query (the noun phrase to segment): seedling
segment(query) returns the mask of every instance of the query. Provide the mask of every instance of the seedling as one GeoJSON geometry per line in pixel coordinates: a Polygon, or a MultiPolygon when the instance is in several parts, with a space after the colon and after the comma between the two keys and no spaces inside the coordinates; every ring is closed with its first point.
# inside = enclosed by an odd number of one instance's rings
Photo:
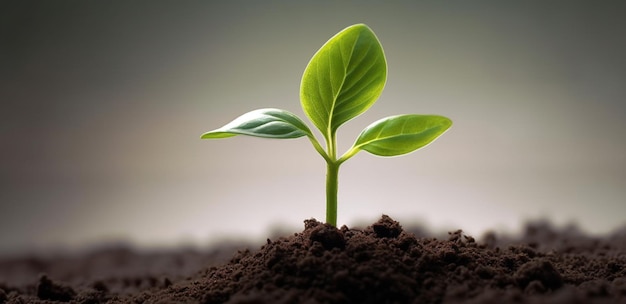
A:
{"type": "Polygon", "coordinates": [[[336,138],[337,130],[341,125],[366,111],[379,98],[386,82],[387,66],[382,46],[370,28],[363,24],[356,24],[345,29],[334,36],[320,48],[307,65],[301,81],[300,98],[303,111],[324,137],[326,148],[325,150],[304,121],[291,112],[273,108],[258,109],[247,113],[220,128],[203,134],[201,138],[206,139],[231,137],[237,135],[245,135],[268,138],[287,139],[307,136],[316,150],[323,157],[327,164],[326,189],[326,222],[336,227],[337,215],[338,174],[340,165],[362,150],[378,156],[395,156],[409,153],[427,145],[446,131],[452,124],[450,119],[436,115],[409,114],[386,117],[371,124],[362,131],[351,148],[342,155],[338,157],[336,138]]]}

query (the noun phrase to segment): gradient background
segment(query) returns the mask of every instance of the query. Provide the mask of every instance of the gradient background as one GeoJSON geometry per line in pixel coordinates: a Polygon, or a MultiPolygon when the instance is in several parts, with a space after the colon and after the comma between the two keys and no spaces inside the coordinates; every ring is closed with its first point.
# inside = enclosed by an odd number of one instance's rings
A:
{"type": "Polygon", "coordinates": [[[385,159],[362,152],[341,167],[340,179],[339,224],[370,223],[386,213],[406,226],[417,221],[435,229],[461,228],[477,236],[486,230],[517,231],[527,219],[548,218],[558,224],[574,222],[590,233],[605,233],[626,224],[626,1],[533,1],[529,2],[399,1],[1,1],[0,8],[0,254],[41,248],[78,247],[110,240],[128,240],[144,246],[163,246],[187,243],[206,244],[238,236],[261,241],[276,227],[300,231],[304,218],[325,218],[325,163],[305,139],[283,141],[241,137],[218,141],[199,140],[200,135],[256,108],[279,107],[303,116],[299,101],[299,78],[312,55],[327,39],[350,24],[366,22],[381,39],[388,61],[389,75],[384,94],[370,110],[339,129],[339,152],[347,150],[363,127],[384,116],[405,113],[438,114],[450,117],[455,125],[432,145],[409,156],[385,159]]]}

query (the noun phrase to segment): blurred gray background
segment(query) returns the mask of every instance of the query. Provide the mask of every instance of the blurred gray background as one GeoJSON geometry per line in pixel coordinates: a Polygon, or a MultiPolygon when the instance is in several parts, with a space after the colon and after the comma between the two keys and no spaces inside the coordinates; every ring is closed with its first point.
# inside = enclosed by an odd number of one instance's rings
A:
{"type": "Polygon", "coordinates": [[[353,23],[367,23],[381,39],[388,61],[388,81],[382,96],[370,110],[339,129],[339,152],[347,150],[363,127],[384,116],[405,113],[438,114],[450,117],[455,125],[432,145],[407,156],[384,159],[363,152],[344,164],[340,173],[339,224],[370,224],[385,213],[407,226],[418,222],[434,229],[460,229],[477,236],[489,229],[516,232],[527,219],[547,218],[560,225],[572,222],[591,233],[605,233],[626,224],[626,2],[622,1],[291,1],[279,1],[1,1],[0,10],[0,253],[63,247],[74,248],[107,241],[126,240],[145,246],[168,246],[180,244],[208,244],[235,237],[262,241],[274,229],[301,230],[304,218],[325,219],[325,163],[306,139],[278,140],[238,137],[217,141],[199,140],[201,133],[223,125],[246,111],[266,107],[284,108],[304,117],[299,100],[300,76],[313,53],[334,34],[353,23]]]}

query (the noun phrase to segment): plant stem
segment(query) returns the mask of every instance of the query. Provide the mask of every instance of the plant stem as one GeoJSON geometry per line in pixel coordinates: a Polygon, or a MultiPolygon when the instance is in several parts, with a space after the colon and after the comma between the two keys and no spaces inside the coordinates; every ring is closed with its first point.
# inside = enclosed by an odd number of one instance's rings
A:
{"type": "Polygon", "coordinates": [[[328,158],[326,159],[327,165],[326,188],[326,223],[335,227],[337,224],[337,209],[338,201],[337,197],[338,193],[338,173],[341,163],[337,159],[336,131],[329,128],[325,136],[327,147],[327,154],[328,158]]]}
{"type": "Polygon", "coordinates": [[[309,138],[317,152],[323,157],[327,164],[326,189],[326,223],[335,227],[337,226],[338,184],[338,173],[340,165],[348,158],[353,155],[345,157],[345,156],[340,159],[337,159],[336,146],[336,134],[330,131],[325,135],[327,151],[324,151],[319,142],[314,136],[309,135],[309,138]]]}
{"type": "Polygon", "coordinates": [[[338,175],[340,163],[335,161],[327,162],[326,191],[326,223],[336,227],[337,223],[337,209],[338,179],[338,175]]]}

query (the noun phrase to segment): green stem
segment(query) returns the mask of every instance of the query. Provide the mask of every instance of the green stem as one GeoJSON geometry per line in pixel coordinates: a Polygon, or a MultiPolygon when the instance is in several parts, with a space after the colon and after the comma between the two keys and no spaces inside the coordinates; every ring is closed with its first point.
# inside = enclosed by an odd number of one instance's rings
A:
{"type": "Polygon", "coordinates": [[[314,136],[310,135],[308,137],[317,152],[324,158],[326,162],[330,162],[331,161],[328,155],[324,150],[318,141],[314,136]]]}
{"type": "Polygon", "coordinates": [[[326,159],[327,165],[326,188],[326,223],[335,227],[337,224],[337,209],[338,201],[337,197],[338,193],[338,173],[341,162],[337,162],[337,156],[336,135],[335,131],[328,129],[325,137],[327,145],[327,154],[328,158],[326,159]]]}
{"type": "Polygon", "coordinates": [[[336,161],[340,164],[344,162],[355,155],[359,152],[359,149],[355,147],[353,147],[343,155],[336,161]]]}
{"type": "Polygon", "coordinates": [[[326,208],[326,223],[333,226],[337,227],[337,209],[338,179],[338,175],[340,163],[333,161],[327,163],[326,191],[326,197],[327,201],[326,208]]]}

